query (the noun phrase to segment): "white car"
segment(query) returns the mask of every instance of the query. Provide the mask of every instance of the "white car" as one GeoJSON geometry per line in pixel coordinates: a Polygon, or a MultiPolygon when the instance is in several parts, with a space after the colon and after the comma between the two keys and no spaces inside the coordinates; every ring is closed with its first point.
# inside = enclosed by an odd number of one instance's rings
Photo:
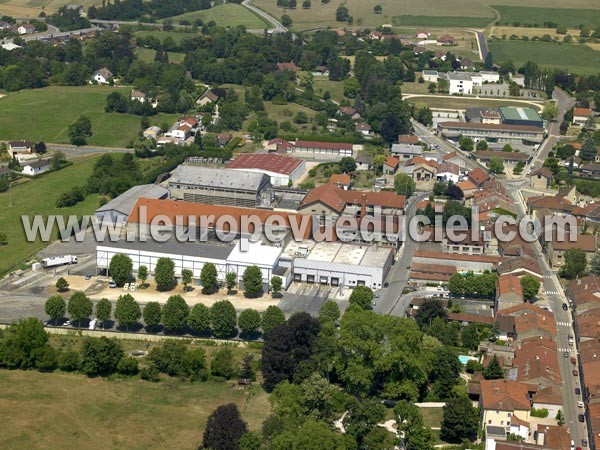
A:
{"type": "Polygon", "coordinates": [[[138,286],[134,283],[131,283],[129,286],[129,290],[132,292],[136,291],[137,287],[138,286]]]}
{"type": "Polygon", "coordinates": [[[129,289],[129,283],[125,283],[123,286],[123,290],[126,291],[130,290],[129,289]]]}
{"type": "Polygon", "coordinates": [[[581,401],[579,401],[578,400],[577,405],[579,408],[583,408],[584,407],[584,403],[581,401]]]}
{"type": "Polygon", "coordinates": [[[96,328],[98,320],[95,318],[91,320],[89,324],[89,328],[90,330],[94,330],[96,328]]]}

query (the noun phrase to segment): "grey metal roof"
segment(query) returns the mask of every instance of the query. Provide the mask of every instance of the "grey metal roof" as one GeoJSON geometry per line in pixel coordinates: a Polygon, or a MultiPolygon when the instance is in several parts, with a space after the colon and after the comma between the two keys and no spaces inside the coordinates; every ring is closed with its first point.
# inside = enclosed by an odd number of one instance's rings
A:
{"type": "Polygon", "coordinates": [[[423,149],[420,145],[408,144],[402,144],[396,143],[392,145],[391,152],[394,153],[402,153],[407,154],[420,155],[423,153],[423,149]]]}
{"type": "Polygon", "coordinates": [[[96,211],[96,213],[108,211],[116,211],[128,216],[139,198],[143,198],[158,199],[168,197],[168,190],[161,186],[152,184],[148,184],[146,185],[139,185],[131,188],[119,196],[105,204],[96,211]]]}
{"type": "Polygon", "coordinates": [[[438,71],[436,70],[429,70],[425,69],[427,70],[423,70],[423,74],[426,75],[438,75],[438,71]]]}
{"type": "Polygon", "coordinates": [[[456,80],[471,81],[471,74],[467,73],[459,72],[449,72],[448,74],[447,72],[447,77],[450,81],[452,79],[456,80]]]}
{"type": "Polygon", "coordinates": [[[226,261],[236,243],[235,241],[228,243],[209,240],[208,242],[179,242],[173,236],[167,242],[158,242],[151,239],[149,234],[146,242],[120,240],[116,242],[105,241],[98,243],[98,246],[109,247],[115,249],[121,249],[128,252],[137,252],[139,251],[205,258],[221,260],[226,261]]]}
{"type": "Polygon", "coordinates": [[[169,182],[201,186],[258,191],[263,184],[268,183],[269,179],[268,175],[248,171],[224,169],[196,166],[180,165],[173,171],[169,182]]]}

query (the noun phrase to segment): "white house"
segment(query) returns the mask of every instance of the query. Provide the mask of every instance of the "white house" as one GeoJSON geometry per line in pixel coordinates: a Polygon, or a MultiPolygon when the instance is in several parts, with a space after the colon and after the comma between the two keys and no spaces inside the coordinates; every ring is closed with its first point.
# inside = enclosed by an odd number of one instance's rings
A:
{"type": "Polygon", "coordinates": [[[20,35],[31,34],[35,32],[36,30],[34,25],[30,24],[21,24],[17,29],[18,34],[20,35]]]}
{"type": "Polygon", "coordinates": [[[130,97],[131,101],[139,101],[140,103],[144,103],[146,100],[146,96],[143,92],[134,89],[134,90],[131,91],[130,97]]]}
{"type": "Polygon", "coordinates": [[[589,108],[581,108],[577,107],[579,108],[574,108],[573,112],[573,116],[572,123],[575,125],[583,126],[587,126],[590,121],[592,117],[592,110],[589,108]]]}
{"type": "Polygon", "coordinates": [[[438,81],[439,76],[438,71],[434,70],[423,70],[422,73],[422,77],[425,82],[430,82],[437,83],[438,81]]]}
{"type": "Polygon", "coordinates": [[[479,74],[482,78],[483,82],[492,83],[496,83],[500,81],[500,76],[498,72],[490,71],[480,71],[479,74]]]}
{"type": "Polygon", "coordinates": [[[25,175],[34,176],[45,172],[50,169],[49,161],[40,159],[35,161],[29,162],[24,165],[21,172],[25,175]]]}
{"type": "Polygon", "coordinates": [[[470,74],[466,73],[458,72],[453,72],[451,73],[447,73],[446,76],[449,86],[449,94],[471,94],[473,89],[474,83],[470,74]]]}
{"type": "Polygon", "coordinates": [[[92,79],[95,82],[99,84],[109,84],[111,79],[113,78],[113,76],[112,72],[105,67],[104,67],[94,72],[92,79]]]}
{"type": "Polygon", "coordinates": [[[417,32],[416,35],[415,35],[417,39],[427,39],[430,35],[430,33],[425,31],[421,31],[417,32]]]}

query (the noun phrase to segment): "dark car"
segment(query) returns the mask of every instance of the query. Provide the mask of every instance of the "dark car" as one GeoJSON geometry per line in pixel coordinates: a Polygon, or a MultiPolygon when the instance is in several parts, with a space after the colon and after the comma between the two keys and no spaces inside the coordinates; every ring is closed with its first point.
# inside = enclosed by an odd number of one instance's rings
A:
{"type": "Polygon", "coordinates": [[[579,414],[578,417],[579,422],[582,422],[582,424],[585,420],[585,416],[583,414],[579,414]]]}
{"type": "Polygon", "coordinates": [[[569,310],[568,309],[568,305],[565,303],[562,304],[562,309],[565,311],[569,310]]]}
{"type": "Polygon", "coordinates": [[[87,273],[85,277],[85,280],[90,280],[92,277],[91,273],[87,273]]]}
{"type": "Polygon", "coordinates": [[[573,368],[572,374],[573,372],[573,376],[578,376],[578,370],[574,369],[573,368]]]}
{"type": "Polygon", "coordinates": [[[586,439],[582,439],[581,443],[582,447],[587,447],[588,445],[588,443],[586,439]]]}
{"type": "Polygon", "coordinates": [[[576,395],[580,395],[581,393],[581,389],[578,387],[575,388],[575,393],[576,395]]]}

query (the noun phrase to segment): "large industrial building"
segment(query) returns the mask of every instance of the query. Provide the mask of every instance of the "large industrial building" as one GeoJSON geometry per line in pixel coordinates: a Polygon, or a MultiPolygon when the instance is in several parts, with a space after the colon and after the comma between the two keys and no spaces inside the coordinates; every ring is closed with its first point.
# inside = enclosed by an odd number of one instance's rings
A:
{"type": "Polygon", "coordinates": [[[440,122],[437,127],[438,131],[443,137],[457,141],[462,137],[469,137],[476,141],[485,140],[489,142],[508,143],[531,145],[535,145],[539,144],[543,141],[545,133],[543,128],[535,126],[484,123],[462,122],[440,122]]]}
{"type": "Polygon", "coordinates": [[[270,186],[270,177],[263,173],[258,173],[239,170],[231,170],[189,165],[180,165],[173,172],[167,183],[171,198],[181,200],[198,203],[235,206],[253,208],[262,204],[271,204],[266,191],[270,186]]]}
{"type": "Polygon", "coordinates": [[[95,218],[99,221],[111,222],[117,224],[123,224],[127,221],[130,214],[137,202],[139,198],[160,199],[164,199],[168,197],[169,191],[163,187],[158,185],[151,184],[135,186],[110,201],[95,211],[95,218]]]}
{"type": "Polygon", "coordinates": [[[282,186],[287,187],[290,183],[295,184],[303,176],[306,171],[305,160],[285,156],[281,156],[273,153],[253,153],[251,154],[243,154],[238,156],[226,165],[226,169],[233,169],[264,174],[270,177],[270,181],[273,186],[282,186]]]}
{"type": "Polygon", "coordinates": [[[499,112],[502,118],[502,123],[509,125],[519,125],[537,127],[542,128],[544,124],[543,120],[537,111],[532,108],[522,107],[500,107],[499,112]]]}

